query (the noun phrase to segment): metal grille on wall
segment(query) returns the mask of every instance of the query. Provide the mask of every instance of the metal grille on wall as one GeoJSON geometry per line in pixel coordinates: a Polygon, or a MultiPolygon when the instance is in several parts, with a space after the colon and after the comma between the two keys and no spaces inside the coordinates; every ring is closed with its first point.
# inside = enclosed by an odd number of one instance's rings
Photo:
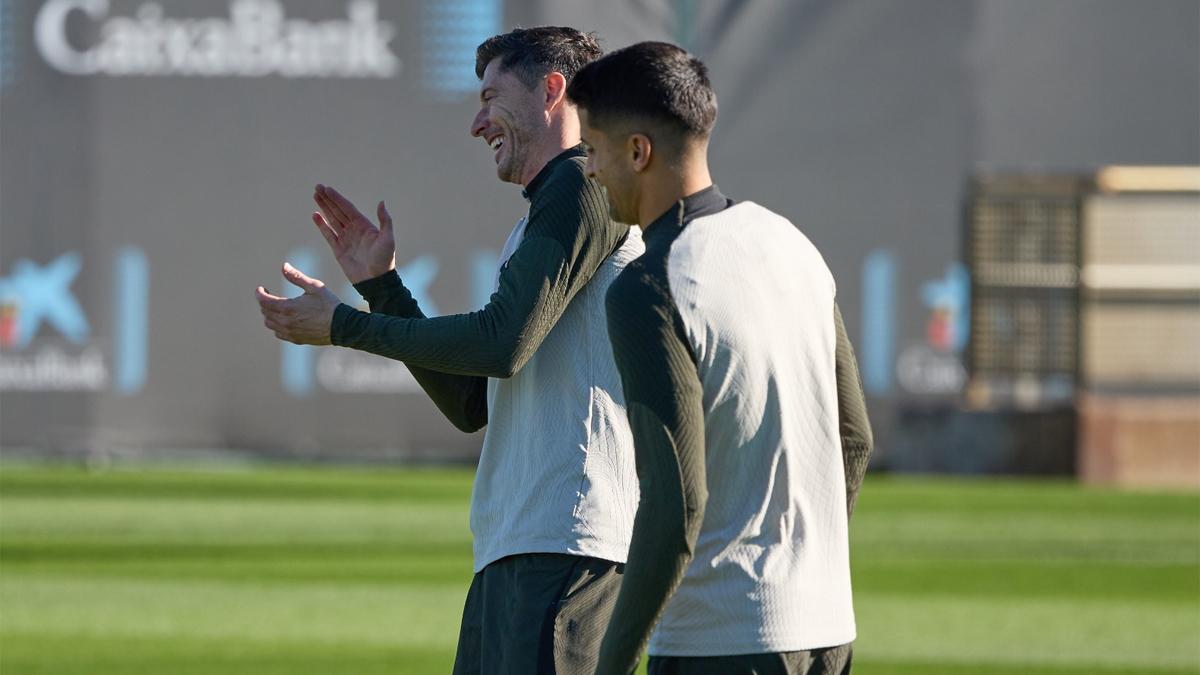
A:
{"type": "Polygon", "coordinates": [[[1014,404],[1024,407],[1071,397],[1078,363],[1078,302],[1080,201],[1085,184],[1081,179],[1054,177],[986,176],[974,180],[968,205],[967,259],[972,278],[971,343],[968,348],[969,400],[978,405],[1014,404]]]}
{"type": "Polygon", "coordinates": [[[968,206],[967,259],[972,275],[972,337],[968,352],[968,401],[974,405],[1031,407],[1068,401],[1080,386],[1091,392],[1160,392],[1200,390],[1200,170],[1190,167],[1108,167],[1091,176],[986,176],[975,179],[968,206]]]}

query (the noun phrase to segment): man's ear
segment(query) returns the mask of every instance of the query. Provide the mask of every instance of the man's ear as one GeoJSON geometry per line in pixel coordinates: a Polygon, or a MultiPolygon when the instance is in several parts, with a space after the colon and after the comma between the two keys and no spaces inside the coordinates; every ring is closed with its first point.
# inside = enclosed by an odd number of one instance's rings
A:
{"type": "Polygon", "coordinates": [[[544,92],[545,98],[544,103],[547,110],[552,110],[562,104],[566,101],[565,95],[567,83],[562,73],[556,71],[552,71],[544,78],[544,92]]]}
{"type": "Polygon", "coordinates": [[[634,172],[642,172],[648,167],[651,161],[653,150],[653,145],[651,139],[644,134],[638,133],[634,133],[629,136],[627,142],[627,147],[634,172]]]}

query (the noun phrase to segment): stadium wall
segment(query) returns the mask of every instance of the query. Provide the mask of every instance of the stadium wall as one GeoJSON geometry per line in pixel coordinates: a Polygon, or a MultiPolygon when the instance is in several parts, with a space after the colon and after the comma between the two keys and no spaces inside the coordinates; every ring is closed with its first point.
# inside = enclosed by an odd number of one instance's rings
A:
{"type": "Polygon", "coordinates": [[[454,431],[398,365],[345,350],[283,346],[263,328],[251,293],[256,285],[283,290],[278,268],[284,259],[327,281],[345,300],[353,297],[308,219],[314,183],[334,184],[365,208],[385,198],[397,221],[399,265],[428,312],[451,313],[479,307],[489,293],[498,249],[525,206],[517,188],[497,182],[485,146],[467,132],[476,107],[472,49],[483,37],[515,25],[562,23],[598,31],[608,49],[650,38],[680,42],[709,62],[722,107],[711,154],[716,179],[728,195],[766,204],[795,221],[819,245],[838,280],[840,301],[862,363],[884,466],[892,449],[936,455],[960,451],[943,435],[912,435],[901,421],[904,410],[954,410],[962,392],[968,285],[961,260],[962,205],[969,175],[981,167],[1083,170],[1103,164],[1200,164],[1200,6],[1190,0],[1130,3],[1119,0],[960,0],[751,2],[482,0],[406,2],[287,0],[0,0],[0,449],[58,455],[133,454],[208,448],[311,460],[472,459],[482,439],[454,431]]]}

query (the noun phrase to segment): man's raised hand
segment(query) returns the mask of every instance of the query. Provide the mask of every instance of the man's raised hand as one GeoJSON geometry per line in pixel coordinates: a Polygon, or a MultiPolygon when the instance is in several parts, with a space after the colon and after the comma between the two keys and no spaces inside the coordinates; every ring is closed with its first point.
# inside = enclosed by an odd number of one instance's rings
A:
{"type": "Polygon", "coordinates": [[[312,214],[313,222],[329,245],[348,280],[356,284],[383,274],[395,268],[395,244],[392,220],[382,200],[377,207],[378,227],[365,216],[347,199],[331,187],[317,184],[314,193],[314,199],[319,211],[312,214]]]}

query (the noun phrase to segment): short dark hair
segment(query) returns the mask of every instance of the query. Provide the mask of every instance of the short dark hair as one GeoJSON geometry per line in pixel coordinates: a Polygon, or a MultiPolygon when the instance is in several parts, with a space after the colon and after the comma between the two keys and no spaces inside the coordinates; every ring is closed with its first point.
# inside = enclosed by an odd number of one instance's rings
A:
{"type": "Polygon", "coordinates": [[[609,127],[630,120],[648,121],[675,133],[677,140],[706,138],[710,135],[717,116],[717,100],[708,78],[706,65],[680,47],[664,42],[643,42],[613,52],[585,66],[570,83],[567,93],[569,99],[588,113],[589,123],[596,127],[609,127]]]}
{"type": "Polygon", "coordinates": [[[584,33],[571,27],[549,26],[527,28],[517,28],[508,33],[494,36],[486,40],[477,47],[475,68],[476,76],[482,80],[487,64],[500,57],[500,67],[511,72],[530,88],[551,72],[560,72],[569,83],[583,67],[601,56],[603,52],[594,33],[584,33]]]}

